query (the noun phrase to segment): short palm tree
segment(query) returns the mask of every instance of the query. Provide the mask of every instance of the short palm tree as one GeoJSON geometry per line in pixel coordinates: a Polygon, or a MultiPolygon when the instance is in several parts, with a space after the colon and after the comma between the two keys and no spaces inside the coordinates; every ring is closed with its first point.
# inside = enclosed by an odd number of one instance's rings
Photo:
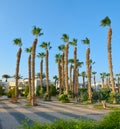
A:
{"type": "Polygon", "coordinates": [[[46,57],[46,85],[48,97],[48,100],[50,100],[50,96],[49,83],[49,59],[48,61],[49,57],[49,50],[53,47],[50,46],[50,42],[42,42],[40,46],[40,47],[45,49],[46,51],[46,55],[45,53],[46,57]]]}
{"type": "Polygon", "coordinates": [[[68,63],[70,63],[70,89],[74,94],[73,81],[73,77],[72,79],[73,75],[72,77],[72,71],[74,68],[74,59],[70,59],[69,58],[68,63]]]}
{"type": "Polygon", "coordinates": [[[107,73],[104,72],[100,73],[100,74],[102,81],[102,87],[103,89],[105,85],[104,80],[106,76],[106,74],[107,73]]]}
{"type": "Polygon", "coordinates": [[[3,77],[1,78],[5,78],[5,82],[8,82],[8,79],[11,77],[7,74],[5,74],[1,76],[3,77]]]}
{"type": "Polygon", "coordinates": [[[120,94],[120,73],[116,74],[117,79],[118,91],[120,94]]]}
{"type": "Polygon", "coordinates": [[[91,73],[90,60],[90,40],[86,37],[83,41],[82,39],[82,43],[88,45],[88,47],[86,51],[86,71],[88,83],[88,99],[91,104],[92,100],[92,96],[91,85],[91,73]]]}
{"type": "Polygon", "coordinates": [[[15,101],[17,101],[18,97],[18,82],[19,68],[20,62],[22,50],[21,45],[22,47],[22,42],[21,38],[17,38],[13,40],[14,45],[17,45],[19,48],[17,54],[17,60],[16,65],[16,69],[15,78],[16,76],[15,81],[15,101]]]}
{"type": "Polygon", "coordinates": [[[32,93],[31,86],[31,57],[32,47],[28,47],[30,48],[26,48],[25,50],[28,54],[29,52],[28,63],[28,69],[29,83],[29,94],[30,104],[31,102],[31,93],[32,95],[31,91],[32,93]]]}
{"type": "Polygon", "coordinates": [[[68,86],[68,56],[69,42],[69,36],[67,34],[63,34],[61,39],[66,43],[65,50],[65,82],[66,94],[68,94],[68,89],[69,91],[68,86]]]}
{"type": "Polygon", "coordinates": [[[42,29],[38,27],[34,26],[32,32],[32,34],[37,38],[35,38],[33,43],[32,46],[32,54],[31,52],[32,56],[31,54],[32,61],[31,63],[32,65],[32,92],[31,103],[34,107],[35,103],[35,59],[36,47],[38,39],[38,35],[39,36],[43,35],[43,33],[41,33],[42,29]]]}
{"type": "Polygon", "coordinates": [[[43,58],[45,57],[45,53],[43,52],[39,53],[38,53],[37,57],[41,59],[40,62],[40,84],[41,94],[43,94],[43,76],[42,78],[43,74],[43,58]]]}
{"type": "MultiPolygon", "coordinates": [[[[101,20],[101,26],[104,27],[108,26],[109,27],[108,30],[108,35],[107,39],[108,37],[107,42],[108,57],[108,62],[110,75],[112,86],[112,91],[114,95],[116,93],[115,88],[115,84],[113,72],[112,58],[112,49],[111,42],[112,34],[111,21],[109,17],[107,15],[105,18],[101,20]]],[[[113,103],[116,103],[116,98],[114,98],[113,103]]]]}
{"type": "Polygon", "coordinates": [[[54,81],[55,79],[54,84],[56,88],[58,80],[59,79],[57,75],[53,76],[54,81]]]}
{"type": "Polygon", "coordinates": [[[62,86],[61,83],[62,85],[61,81],[62,83],[61,79],[62,81],[61,76],[61,72],[62,74],[61,69],[61,65],[62,55],[60,54],[56,54],[55,59],[56,57],[56,63],[58,63],[58,73],[59,85],[59,94],[63,93],[62,92],[62,86]]]}
{"type": "Polygon", "coordinates": [[[97,72],[93,71],[95,72],[92,72],[94,85],[94,86],[96,90],[96,76],[97,72]]]}
{"type": "Polygon", "coordinates": [[[83,88],[85,88],[85,84],[86,72],[84,71],[82,72],[81,72],[80,76],[82,76],[83,86],[83,88]]]}

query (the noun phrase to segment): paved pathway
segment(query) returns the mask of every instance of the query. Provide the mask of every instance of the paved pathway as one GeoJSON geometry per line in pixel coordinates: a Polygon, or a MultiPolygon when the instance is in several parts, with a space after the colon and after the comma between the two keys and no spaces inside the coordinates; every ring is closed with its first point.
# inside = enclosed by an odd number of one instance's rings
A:
{"type": "Polygon", "coordinates": [[[34,120],[36,120],[42,123],[47,122],[51,123],[52,121],[61,119],[72,119],[70,118],[78,119],[81,117],[86,119],[87,118],[93,119],[94,120],[98,120],[109,111],[103,110],[98,110],[78,104],[72,103],[62,104],[57,101],[52,101],[48,102],[44,101],[38,101],[36,102],[40,105],[38,106],[33,106],[35,107],[30,106],[26,106],[26,104],[25,100],[18,100],[18,103],[12,103],[8,100],[0,101],[0,129],[17,129],[17,128],[24,119],[27,118],[29,119],[29,124],[32,124],[34,120]]]}

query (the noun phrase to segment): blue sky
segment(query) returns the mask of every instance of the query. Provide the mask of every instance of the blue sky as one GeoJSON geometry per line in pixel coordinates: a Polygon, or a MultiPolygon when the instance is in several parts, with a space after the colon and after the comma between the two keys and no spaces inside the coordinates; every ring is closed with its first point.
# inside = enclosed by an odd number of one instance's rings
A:
{"type": "MultiPolygon", "coordinates": [[[[78,45],[77,47],[78,51],[77,55],[80,61],[85,62],[85,55],[87,47],[81,43],[81,39],[88,37],[91,43],[91,59],[96,62],[93,66],[93,71],[97,71],[97,81],[101,80],[100,79],[99,73],[104,72],[109,72],[108,68],[107,53],[107,27],[105,28],[100,27],[100,22],[105,16],[109,16],[112,22],[111,26],[113,30],[112,41],[112,45],[113,67],[114,73],[120,73],[120,64],[119,59],[120,55],[119,51],[120,33],[120,25],[119,27],[120,19],[119,15],[120,10],[119,5],[120,7],[120,0],[18,0],[0,0],[0,49],[0,79],[2,79],[2,74],[15,75],[16,59],[16,55],[18,47],[13,45],[13,39],[21,37],[23,44],[22,49],[22,53],[20,67],[20,74],[24,77],[28,76],[27,64],[28,56],[24,49],[31,46],[35,37],[31,33],[34,25],[41,28],[44,35],[40,37],[37,46],[36,54],[44,51],[39,46],[43,41],[47,42],[51,42],[52,49],[50,50],[49,59],[49,69],[50,79],[52,79],[54,75],[57,75],[57,65],[55,62],[55,54],[59,53],[58,46],[64,42],[61,39],[63,33],[67,33],[70,37],[70,41],[75,37],[78,41],[78,45]]],[[[36,73],[40,72],[39,71],[39,65],[40,59],[36,58],[36,73]]],[[[69,58],[73,58],[73,47],[70,47],[69,52],[69,58]]],[[[80,70],[80,72],[85,71],[85,64],[80,70]]]]}

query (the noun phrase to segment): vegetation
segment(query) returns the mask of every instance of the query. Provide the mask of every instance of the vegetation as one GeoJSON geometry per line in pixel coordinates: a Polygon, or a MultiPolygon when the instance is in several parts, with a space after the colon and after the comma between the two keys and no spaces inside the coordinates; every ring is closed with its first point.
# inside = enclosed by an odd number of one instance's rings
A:
{"type": "Polygon", "coordinates": [[[27,124],[29,123],[29,120],[27,119],[23,122],[19,128],[20,129],[119,129],[120,127],[120,111],[118,110],[111,112],[100,120],[99,121],[95,121],[88,119],[82,119],[82,118],[78,120],[69,119],[71,120],[65,120],[61,119],[57,121],[55,121],[51,124],[47,123],[40,123],[36,121],[31,125],[27,124]]]}

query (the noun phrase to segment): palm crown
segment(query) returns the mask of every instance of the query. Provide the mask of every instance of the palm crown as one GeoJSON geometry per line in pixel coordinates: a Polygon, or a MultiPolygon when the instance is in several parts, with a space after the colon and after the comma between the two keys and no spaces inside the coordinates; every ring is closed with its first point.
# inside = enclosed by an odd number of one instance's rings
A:
{"type": "Polygon", "coordinates": [[[109,17],[107,15],[105,18],[101,20],[101,22],[100,26],[106,27],[107,26],[111,26],[111,21],[109,17]]]}

